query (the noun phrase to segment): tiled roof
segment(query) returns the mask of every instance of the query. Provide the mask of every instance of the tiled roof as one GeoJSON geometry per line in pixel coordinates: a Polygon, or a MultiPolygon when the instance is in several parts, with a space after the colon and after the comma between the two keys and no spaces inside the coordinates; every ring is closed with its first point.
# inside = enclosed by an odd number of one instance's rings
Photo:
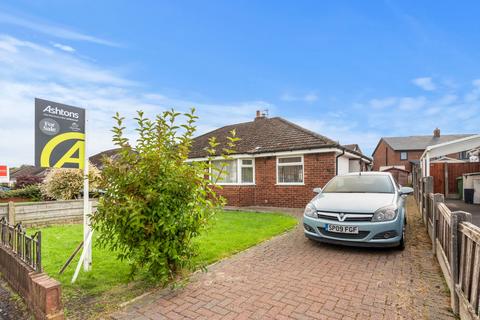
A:
{"type": "Polygon", "coordinates": [[[473,134],[454,134],[452,135],[442,135],[439,137],[434,137],[433,135],[423,136],[392,137],[386,137],[382,138],[392,149],[397,150],[422,150],[426,149],[426,147],[455,140],[467,137],[473,134]]]}
{"type": "Polygon", "coordinates": [[[14,168],[10,169],[10,177],[11,179],[15,179],[22,176],[42,176],[46,174],[46,172],[47,168],[36,167],[31,165],[22,165],[22,166],[18,168],[14,168]]]}
{"type": "Polygon", "coordinates": [[[253,154],[318,148],[331,147],[336,147],[340,145],[331,139],[301,127],[280,117],[267,118],[261,116],[253,121],[226,126],[215,130],[195,138],[192,147],[190,154],[190,158],[197,158],[207,156],[208,140],[212,137],[216,137],[220,144],[216,149],[220,151],[226,144],[227,140],[226,138],[231,130],[235,129],[237,136],[242,139],[237,142],[236,153],[245,154],[253,154]]]}
{"type": "Polygon", "coordinates": [[[110,157],[114,158],[120,149],[118,148],[114,148],[116,149],[112,149],[101,152],[94,155],[90,157],[89,158],[90,163],[91,163],[96,167],[99,169],[102,169],[103,167],[103,158],[105,157],[110,158],[110,157]]]}
{"type": "Polygon", "coordinates": [[[362,152],[358,144],[346,144],[348,145],[344,145],[342,146],[351,151],[355,151],[361,153],[362,153],[362,152]]]}

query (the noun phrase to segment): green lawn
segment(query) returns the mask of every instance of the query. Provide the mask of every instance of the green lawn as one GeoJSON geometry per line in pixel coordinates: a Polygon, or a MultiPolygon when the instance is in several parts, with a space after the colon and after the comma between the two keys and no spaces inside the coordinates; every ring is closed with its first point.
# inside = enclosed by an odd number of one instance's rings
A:
{"type": "MultiPolygon", "coordinates": [[[[85,318],[87,312],[91,315],[107,311],[119,303],[130,299],[141,294],[156,284],[144,280],[145,276],[141,274],[133,281],[128,281],[129,269],[127,265],[117,260],[113,252],[93,246],[93,271],[86,273],[81,271],[76,283],[72,285],[70,282],[80,254],[76,258],[67,269],[63,275],[58,275],[59,270],[82,239],[82,225],[63,225],[42,228],[42,262],[45,272],[62,283],[63,301],[70,318],[85,318]]],[[[290,216],[273,213],[232,212],[223,212],[215,216],[210,229],[197,239],[200,246],[200,253],[196,260],[199,266],[209,264],[243,250],[292,228],[296,225],[297,220],[290,216]]]]}

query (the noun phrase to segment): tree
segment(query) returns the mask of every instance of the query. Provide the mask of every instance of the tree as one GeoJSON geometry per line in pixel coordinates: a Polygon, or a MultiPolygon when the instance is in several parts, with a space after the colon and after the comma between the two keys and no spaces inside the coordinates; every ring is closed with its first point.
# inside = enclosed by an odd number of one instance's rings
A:
{"type": "Polygon", "coordinates": [[[27,186],[36,185],[40,184],[42,181],[43,180],[42,177],[33,175],[24,175],[16,178],[15,187],[15,188],[20,189],[27,187],[27,186]]]}
{"type": "MultiPolygon", "coordinates": [[[[83,170],[79,169],[59,168],[55,168],[50,170],[48,174],[47,174],[41,187],[42,192],[45,197],[57,200],[67,200],[79,198],[83,189],[84,175],[83,170]]],[[[89,183],[90,191],[97,189],[100,185],[100,171],[93,165],[89,163],[89,183]]]]}
{"type": "MultiPolygon", "coordinates": [[[[113,129],[113,141],[120,150],[114,159],[104,159],[104,167],[102,174],[106,192],[100,199],[97,211],[91,218],[93,229],[99,233],[98,243],[118,253],[118,258],[129,263],[132,276],[141,268],[147,268],[150,275],[160,281],[165,282],[174,277],[179,270],[193,267],[192,259],[197,253],[197,248],[193,240],[208,226],[209,219],[225,203],[223,198],[216,194],[216,183],[223,168],[213,168],[210,161],[188,162],[188,156],[191,148],[193,135],[196,130],[195,123],[198,118],[192,109],[189,113],[185,113],[186,122],[177,126],[177,119],[181,114],[173,110],[164,112],[153,120],[144,117],[144,113],[139,111],[136,119],[138,138],[134,149],[125,135],[124,118],[117,113],[114,118],[117,124],[113,129]]],[[[222,151],[222,158],[228,160],[238,140],[233,130],[228,137],[228,144],[222,151]]],[[[216,154],[219,143],[213,138],[207,151],[210,155],[210,160],[216,154]]]]}

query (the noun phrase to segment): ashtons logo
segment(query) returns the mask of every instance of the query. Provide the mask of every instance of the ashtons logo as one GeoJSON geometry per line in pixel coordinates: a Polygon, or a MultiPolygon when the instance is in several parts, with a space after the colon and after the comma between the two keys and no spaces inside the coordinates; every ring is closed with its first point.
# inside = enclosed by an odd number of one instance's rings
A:
{"type": "Polygon", "coordinates": [[[79,113],[74,112],[70,111],[65,111],[64,109],[56,107],[51,107],[49,104],[43,111],[43,112],[47,112],[51,114],[59,115],[76,119],[80,118],[79,117],[79,113]]]}

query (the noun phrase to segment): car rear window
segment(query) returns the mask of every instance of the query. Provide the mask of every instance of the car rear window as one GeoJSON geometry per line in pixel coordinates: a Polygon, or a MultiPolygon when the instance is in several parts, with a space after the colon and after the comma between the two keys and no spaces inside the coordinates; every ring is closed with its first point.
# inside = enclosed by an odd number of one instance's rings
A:
{"type": "Polygon", "coordinates": [[[394,193],[394,187],[391,180],[388,176],[381,175],[377,176],[371,175],[349,175],[347,176],[338,176],[332,179],[326,186],[323,191],[325,193],[394,193]]]}

